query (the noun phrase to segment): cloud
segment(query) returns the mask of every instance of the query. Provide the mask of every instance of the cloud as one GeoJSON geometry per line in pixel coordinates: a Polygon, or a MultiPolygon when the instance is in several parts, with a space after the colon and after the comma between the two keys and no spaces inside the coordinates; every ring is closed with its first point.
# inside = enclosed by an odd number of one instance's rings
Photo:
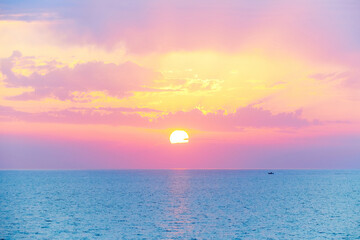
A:
{"type": "MultiPolygon", "coordinates": [[[[96,124],[115,125],[138,126],[146,126],[148,123],[148,119],[143,117],[138,114],[126,114],[126,112],[136,111],[139,112],[144,111],[140,109],[116,108],[112,109],[110,108],[106,108],[98,110],[96,109],[69,109],[57,111],[52,111],[36,113],[31,113],[19,111],[11,108],[2,106],[0,109],[0,119],[7,120],[11,119],[14,120],[30,122],[64,123],[71,124],[96,124]]],[[[151,109],[145,109],[145,112],[149,112],[151,109]]]]}
{"type": "Polygon", "coordinates": [[[136,108],[118,107],[106,107],[90,108],[80,108],[72,107],[74,108],[69,108],[69,110],[79,110],[90,111],[92,110],[97,111],[101,111],[118,112],[144,112],[148,113],[153,112],[162,112],[162,111],[149,108],[136,108]]]}
{"type": "Polygon", "coordinates": [[[64,110],[35,113],[29,113],[15,110],[9,107],[2,106],[0,109],[0,118],[4,121],[15,120],[33,122],[40,122],[80,124],[93,124],[122,125],[149,128],[165,129],[170,128],[178,128],[195,129],[209,131],[238,131],[244,128],[299,128],[319,124],[319,121],[310,121],[301,117],[301,111],[274,114],[267,110],[250,106],[240,108],[234,113],[226,114],[220,110],[215,113],[204,114],[199,110],[195,109],[188,112],[178,112],[165,114],[153,119],[141,115],[137,112],[160,112],[156,110],[145,108],[72,108],[64,110]]]}
{"type": "Polygon", "coordinates": [[[353,89],[360,89],[360,72],[357,71],[356,73],[355,71],[353,72],[343,73],[341,77],[345,79],[344,80],[342,83],[342,86],[353,89]]]}
{"type": "Polygon", "coordinates": [[[1,19],[27,21],[37,20],[50,21],[48,32],[52,32],[61,43],[72,45],[94,44],[110,50],[115,47],[124,45],[129,53],[161,52],[202,49],[213,49],[224,51],[242,50],[246,45],[271,49],[275,52],[292,50],[301,53],[320,55],[327,61],[339,59],[343,60],[346,53],[353,55],[354,49],[359,49],[360,30],[353,25],[360,20],[358,12],[360,2],[351,0],[312,1],[296,0],[290,2],[285,0],[275,1],[271,0],[249,1],[227,0],[222,1],[212,0],[200,0],[196,1],[186,0],[179,1],[159,0],[126,0],[122,1],[110,0],[48,1],[35,0],[30,2],[23,0],[21,1],[2,1],[1,7],[2,11],[1,19]]]}
{"type": "Polygon", "coordinates": [[[215,130],[235,131],[244,128],[295,128],[304,127],[315,124],[321,123],[317,121],[311,121],[301,118],[301,110],[294,112],[274,114],[267,110],[260,108],[249,106],[241,108],[238,108],[235,113],[224,114],[224,112],[220,110],[214,113],[203,114],[200,110],[196,109],[188,112],[184,112],[180,111],[175,113],[170,113],[154,121],[154,125],[169,128],[179,127],[186,128],[192,128],[204,130],[210,129],[215,130]]]}
{"type": "Polygon", "coordinates": [[[242,2],[231,0],[220,2],[214,0],[188,1],[171,1],[127,0],[123,1],[109,0],[102,1],[94,0],[87,1],[81,0],[76,2],[70,1],[57,1],[53,3],[37,0],[29,4],[25,1],[16,1],[16,3],[7,0],[1,5],[5,12],[1,15],[1,19],[22,21],[45,20],[48,15],[48,20],[57,22],[50,27],[59,38],[73,44],[95,44],[110,49],[122,42],[130,52],[162,51],[172,49],[183,49],[221,44],[232,44],[242,42],[245,37],[235,39],[229,36],[239,31],[245,32],[256,23],[271,1],[263,0],[259,3],[247,2],[242,2]],[[253,10],[249,14],[248,9],[253,10]],[[55,21],[59,19],[64,21],[55,21]]]}
{"type": "Polygon", "coordinates": [[[339,86],[351,89],[356,89],[360,88],[360,73],[357,69],[353,69],[355,70],[345,72],[341,72],[321,73],[314,74],[310,76],[308,77],[310,77],[317,80],[325,82],[337,81],[340,83],[339,86]]]}
{"type": "Polygon", "coordinates": [[[112,96],[120,98],[130,95],[132,91],[161,91],[148,87],[153,81],[162,78],[161,74],[145,68],[131,62],[127,62],[119,65],[113,64],[108,64],[101,62],[90,62],[76,65],[72,68],[66,67],[54,69],[52,64],[49,67],[49,72],[44,75],[35,72],[29,76],[17,75],[11,70],[15,61],[22,57],[20,52],[15,51],[10,58],[2,59],[0,69],[6,77],[5,82],[7,87],[31,87],[35,90],[31,92],[26,92],[20,95],[10,98],[14,100],[35,100],[49,97],[53,97],[62,100],[71,100],[75,101],[75,97],[72,92],[80,92],[103,91],[112,96]]]}

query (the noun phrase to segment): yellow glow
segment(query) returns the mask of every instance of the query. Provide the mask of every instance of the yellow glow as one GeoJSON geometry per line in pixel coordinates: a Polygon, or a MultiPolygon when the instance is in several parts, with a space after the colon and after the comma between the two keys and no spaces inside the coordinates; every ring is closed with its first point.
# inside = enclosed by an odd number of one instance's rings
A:
{"type": "MultiPolygon", "coordinates": [[[[309,66],[300,59],[293,58],[291,55],[284,55],[278,54],[274,56],[262,51],[254,51],[250,49],[230,54],[212,51],[172,52],[164,54],[144,56],[130,57],[130,59],[138,64],[162,73],[163,78],[155,82],[151,87],[163,89],[170,89],[174,91],[152,92],[137,92],[132,96],[122,101],[129,103],[131,100],[133,104],[146,103],[147,107],[152,108],[160,109],[167,112],[186,111],[199,107],[208,112],[212,112],[222,109],[232,112],[238,108],[251,104],[270,95],[275,95],[288,87],[287,83],[301,84],[301,79],[310,75],[315,71],[313,65],[309,66]]],[[[284,100],[282,105],[288,104],[284,100]]]]}
{"type": "Polygon", "coordinates": [[[170,141],[172,144],[179,143],[188,143],[189,136],[188,135],[185,131],[181,130],[175,130],[170,136],[170,141]]]}

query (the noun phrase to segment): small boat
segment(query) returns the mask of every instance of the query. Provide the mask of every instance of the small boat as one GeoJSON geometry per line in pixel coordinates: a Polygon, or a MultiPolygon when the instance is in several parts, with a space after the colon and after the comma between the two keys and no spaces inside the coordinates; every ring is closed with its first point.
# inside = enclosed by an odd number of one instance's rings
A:
{"type": "Polygon", "coordinates": [[[268,174],[274,174],[274,172],[268,172],[268,174]]]}

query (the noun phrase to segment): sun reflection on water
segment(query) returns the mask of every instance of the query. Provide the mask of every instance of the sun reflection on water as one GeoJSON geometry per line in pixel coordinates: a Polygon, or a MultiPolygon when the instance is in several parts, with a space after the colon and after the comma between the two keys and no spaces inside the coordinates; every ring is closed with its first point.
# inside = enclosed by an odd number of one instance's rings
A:
{"type": "Polygon", "coordinates": [[[190,185],[189,187],[191,177],[188,171],[182,170],[172,170],[169,176],[168,183],[168,199],[167,208],[166,208],[164,225],[162,226],[167,233],[167,238],[171,239],[178,238],[185,235],[187,231],[190,232],[193,228],[191,219],[192,217],[190,205],[191,205],[189,195],[190,185]]]}

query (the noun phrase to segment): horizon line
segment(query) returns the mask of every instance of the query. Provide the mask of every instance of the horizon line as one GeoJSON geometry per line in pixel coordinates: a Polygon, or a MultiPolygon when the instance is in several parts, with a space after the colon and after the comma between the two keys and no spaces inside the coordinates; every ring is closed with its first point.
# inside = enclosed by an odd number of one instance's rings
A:
{"type": "Polygon", "coordinates": [[[37,168],[31,169],[1,169],[0,167],[0,171],[116,171],[137,170],[171,170],[175,171],[188,170],[238,170],[360,170],[360,168],[113,168],[115,169],[108,168],[80,169],[67,169],[63,168],[55,169],[35,169],[37,168]]]}

